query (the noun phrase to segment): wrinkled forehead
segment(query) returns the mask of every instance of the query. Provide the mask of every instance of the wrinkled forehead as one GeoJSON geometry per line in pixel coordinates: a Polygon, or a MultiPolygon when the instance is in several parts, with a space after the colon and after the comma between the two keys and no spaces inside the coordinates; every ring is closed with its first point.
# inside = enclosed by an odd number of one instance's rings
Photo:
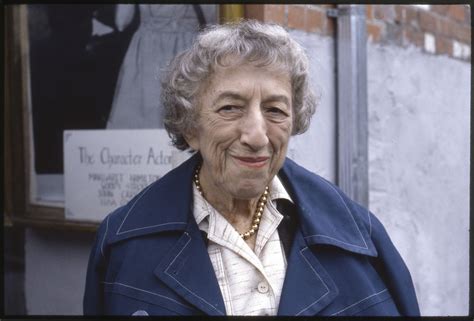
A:
{"type": "Polygon", "coordinates": [[[291,79],[289,71],[286,65],[279,62],[268,63],[268,61],[257,60],[253,60],[237,55],[228,55],[220,61],[212,65],[207,76],[199,85],[196,98],[199,100],[199,96],[205,92],[210,90],[214,90],[222,76],[235,71],[236,70],[243,70],[248,69],[245,67],[254,67],[261,70],[263,73],[272,74],[275,78],[282,79],[288,79],[291,88],[291,79]]]}
{"type": "Polygon", "coordinates": [[[242,66],[247,65],[253,66],[258,68],[262,68],[262,70],[270,71],[284,74],[289,75],[290,73],[288,64],[285,59],[277,56],[273,56],[267,55],[264,53],[259,55],[255,54],[248,54],[244,55],[234,54],[228,54],[222,57],[218,57],[214,63],[211,67],[211,74],[219,69],[225,68],[242,66]]]}

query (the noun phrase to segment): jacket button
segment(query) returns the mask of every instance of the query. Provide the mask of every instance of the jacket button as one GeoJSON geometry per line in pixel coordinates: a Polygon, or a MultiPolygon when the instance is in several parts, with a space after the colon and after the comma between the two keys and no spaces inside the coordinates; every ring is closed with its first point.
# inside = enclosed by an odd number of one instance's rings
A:
{"type": "Polygon", "coordinates": [[[257,288],[258,292],[263,293],[261,294],[267,293],[269,289],[267,283],[262,281],[263,282],[258,283],[257,288]]]}
{"type": "Polygon", "coordinates": [[[134,316],[149,316],[149,315],[146,311],[142,310],[138,310],[136,311],[131,315],[134,316]]]}

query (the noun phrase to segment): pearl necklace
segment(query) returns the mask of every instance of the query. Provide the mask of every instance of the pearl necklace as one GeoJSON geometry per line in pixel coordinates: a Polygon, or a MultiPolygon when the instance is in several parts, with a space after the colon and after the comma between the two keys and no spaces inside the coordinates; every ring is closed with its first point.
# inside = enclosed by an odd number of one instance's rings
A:
{"type": "MultiPolygon", "coordinates": [[[[247,232],[243,233],[239,233],[240,237],[242,237],[245,241],[257,232],[260,224],[261,217],[264,211],[265,206],[267,201],[268,191],[269,189],[267,185],[264,192],[259,199],[256,212],[255,212],[251,228],[247,232]]],[[[195,172],[194,177],[194,182],[197,189],[200,194],[204,197],[201,185],[200,186],[199,175],[200,167],[198,167],[195,172]]]]}

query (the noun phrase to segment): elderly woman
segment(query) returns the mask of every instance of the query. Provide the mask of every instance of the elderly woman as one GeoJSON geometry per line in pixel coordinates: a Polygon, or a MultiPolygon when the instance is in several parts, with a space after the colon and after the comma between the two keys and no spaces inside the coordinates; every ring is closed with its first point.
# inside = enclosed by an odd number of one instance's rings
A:
{"type": "Polygon", "coordinates": [[[349,199],[334,185],[285,158],[290,137],[305,131],[315,110],[315,103],[308,84],[308,60],[303,50],[282,27],[244,20],[237,24],[210,27],[201,33],[192,47],[175,58],[163,83],[164,123],[175,146],[182,150],[191,149],[196,152],[190,159],[145,189],[126,205],[109,215],[100,226],[89,264],[84,302],[84,314],[148,315],[419,315],[419,310],[410,274],[381,224],[372,213],[349,199]]]}

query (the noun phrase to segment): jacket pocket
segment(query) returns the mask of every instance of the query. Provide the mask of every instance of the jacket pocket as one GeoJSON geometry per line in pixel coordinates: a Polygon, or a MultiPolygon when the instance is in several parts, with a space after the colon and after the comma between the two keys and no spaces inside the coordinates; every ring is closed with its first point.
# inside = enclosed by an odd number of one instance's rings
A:
{"type": "Polygon", "coordinates": [[[163,294],[153,292],[149,290],[138,288],[131,285],[116,282],[112,283],[104,282],[105,302],[105,310],[106,314],[117,315],[132,315],[138,311],[144,311],[149,315],[194,315],[199,314],[199,311],[194,308],[179,301],[175,298],[169,297],[163,294]]]}

